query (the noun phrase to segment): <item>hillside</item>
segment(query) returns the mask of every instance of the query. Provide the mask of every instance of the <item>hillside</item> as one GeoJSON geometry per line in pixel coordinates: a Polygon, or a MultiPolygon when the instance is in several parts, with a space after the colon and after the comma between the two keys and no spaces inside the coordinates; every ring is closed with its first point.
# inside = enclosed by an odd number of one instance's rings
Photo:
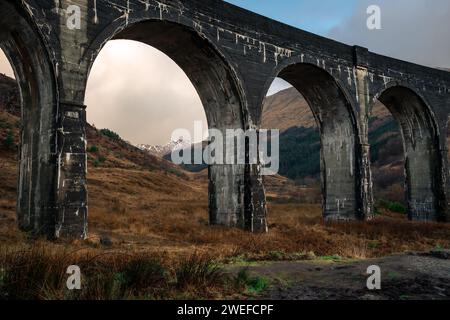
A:
{"type": "MultiPolygon", "coordinates": [[[[320,175],[320,138],[314,117],[306,101],[295,88],[289,88],[266,98],[264,107],[262,127],[267,128],[277,128],[281,129],[280,142],[280,174],[296,181],[301,185],[314,183],[318,182],[320,175]]],[[[401,135],[397,124],[389,112],[379,101],[374,108],[369,129],[369,140],[371,144],[371,156],[375,194],[377,198],[387,198],[392,201],[403,201],[404,162],[403,157],[403,149],[401,135]]]]}
{"type": "MultiPolygon", "coordinates": [[[[207,222],[208,186],[207,171],[192,173],[162,158],[150,154],[121,139],[119,135],[107,129],[99,130],[87,124],[88,154],[88,181],[90,216],[90,226],[97,232],[102,233],[117,227],[117,220],[110,219],[111,215],[119,215],[131,212],[135,215],[150,216],[157,220],[156,214],[176,212],[187,213],[197,211],[207,222]]],[[[0,195],[0,221],[5,220],[14,225],[17,181],[17,152],[19,141],[20,119],[20,97],[17,86],[14,80],[0,74],[0,195]]],[[[272,199],[286,202],[293,198],[303,198],[303,194],[309,194],[310,190],[301,188],[281,177],[272,177],[266,180],[269,195],[272,199]],[[284,187],[280,189],[280,180],[285,181],[284,187]]]]}
{"type": "MultiPolygon", "coordinates": [[[[262,122],[262,128],[277,128],[281,131],[285,131],[293,127],[316,128],[316,123],[314,117],[307,103],[300,93],[294,88],[292,87],[281,91],[276,94],[267,97],[264,103],[262,122]]],[[[378,102],[373,111],[373,116],[377,118],[386,118],[390,117],[390,112],[379,103],[378,102]]]]}
{"type": "MultiPolygon", "coordinates": [[[[87,128],[88,148],[88,183],[90,202],[90,211],[94,228],[99,224],[95,221],[109,220],[109,216],[117,212],[144,207],[152,208],[156,206],[152,202],[159,199],[169,203],[171,198],[174,207],[185,201],[199,201],[199,193],[204,195],[200,199],[207,203],[207,181],[205,177],[194,175],[181,169],[170,162],[142,151],[121,139],[109,130],[98,130],[88,124],[87,128]],[[183,197],[178,196],[182,193],[183,197]]],[[[0,205],[0,220],[7,220],[13,224],[16,198],[17,172],[17,150],[19,142],[20,114],[19,95],[15,81],[0,74],[0,192],[1,196],[0,205]]]]}
{"type": "Polygon", "coordinates": [[[289,88],[266,98],[264,105],[262,120],[262,128],[276,128],[283,132],[290,128],[294,127],[315,128],[316,126],[314,117],[307,103],[297,90],[294,88],[289,88]]]}

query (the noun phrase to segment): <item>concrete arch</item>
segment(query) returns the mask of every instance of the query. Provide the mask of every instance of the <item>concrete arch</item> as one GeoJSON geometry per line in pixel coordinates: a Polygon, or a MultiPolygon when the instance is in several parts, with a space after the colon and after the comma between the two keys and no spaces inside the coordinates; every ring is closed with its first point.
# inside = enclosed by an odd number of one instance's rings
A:
{"type": "Polygon", "coordinates": [[[445,221],[446,204],[445,197],[445,182],[442,178],[444,155],[440,152],[441,139],[436,119],[430,106],[418,90],[404,83],[392,81],[374,97],[384,104],[398,123],[401,130],[405,154],[406,198],[408,209],[408,215],[411,220],[426,221],[445,221]]]}
{"type": "Polygon", "coordinates": [[[57,121],[57,99],[56,78],[54,68],[48,53],[47,47],[37,28],[26,11],[18,2],[1,1],[0,8],[1,15],[0,20],[0,45],[11,63],[20,89],[22,109],[21,114],[21,139],[17,204],[18,226],[23,230],[39,234],[53,235],[55,226],[57,181],[56,152],[57,139],[56,135],[57,121]]]}
{"type": "MultiPolygon", "coordinates": [[[[164,17],[163,19],[157,18],[150,18],[144,14],[142,15],[136,14],[127,21],[121,19],[117,19],[113,21],[100,32],[89,45],[82,59],[82,63],[86,64],[87,71],[85,81],[85,86],[92,66],[99,53],[108,41],[118,39],[135,40],[149,45],[159,50],[167,55],[179,65],[189,78],[198,92],[201,99],[206,95],[202,86],[195,77],[194,73],[199,71],[197,66],[193,66],[194,63],[199,63],[204,62],[208,67],[213,68],[215,64],[224,70],[217,69],[213,71],[218,75],[227,76],[226,80],[240,104],[240,112],[244,126],[246,126],[247,118],[247,101],[239,72],[234,66],[231,58],[226,52],[216,45],[214,41],[205,34],[197,30],[190,24],[186,24],[171,16],[164,17]],[[175,40],[159,41],[170,36],[177,38],[176,33],[183,34],[184,42],[174,45],[175,40]],[[208,61],[199,61],[191,58],[184,49],[193,50],[197,53],[196,57],[202,56],[205,58],[209,58],[208,61]],[[156,31],[162,32],[157,37],[151,34],[156,31]],[[147,33],[145,39],[138,36],[147,33]],[[182,52],[174,52],[179,48],[182,52]],[[189,47],[184,48],[184,44],[189,47]]],[[[213,120],[209,125],[214,125],[213,120]]]]}
{"type": "Polygon", "coordinates": [[[360,203],[358,199],[358,167],[357,154],[358,132],[356,118],[353,112],[351,101],[345,91],[336,79],[325,70],[309,63],[294,63],[287,66],[280,71],[278,76],[288,82],[300,92],[308,103],[313,113],[320,131],[321,139],[321,173],[322,179],[323,213],[326,220],[351,220],[359,217],[357,214],[360,203]]]}
{"type": "MultiPolygon", "coordinates": [[[[91,54],[87,63],[87,70],[90,70],[95,59],[100,50],[108,40],[118,39],[135,40],[151,46],[164,53],[180,66],[195,87],[204,107],[209,127],[224,131],[228,129],[245,129],[245,98],[238,79],[235,72],[222,53],[203,35],[199,33],[193,28],[177,22],[165,20],[143,18],[142,20],[134,18],[133,22],[129,21],[125,26],[123,22],[115,22],[110,26],[92,42],[89,50],[91,54]]],[[[245,227],[244,208],[244,195],[245,165],[213,165],[209,167],[209,201],[210,223],[231,226],[245,227]]]]}

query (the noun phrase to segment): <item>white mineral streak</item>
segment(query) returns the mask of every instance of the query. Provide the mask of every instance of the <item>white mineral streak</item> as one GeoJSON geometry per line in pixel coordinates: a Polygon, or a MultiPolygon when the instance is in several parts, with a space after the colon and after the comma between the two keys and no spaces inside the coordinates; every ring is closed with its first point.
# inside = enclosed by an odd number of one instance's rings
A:
{"type": "Polygon", "coordinates": [[[22,4],[26,9],[30,15],[31,16],[33,16],[33,11],[30,5],[24,0],[22,0],[22,4]]]}
{"type": "Polygon", "coordinates": [[[259,53],[263,53],[263,62],[266,63],[267,59],[266,47],[266,43],[260,41],[259,44],[259,53]]]}
{"type": "Polygon", "coordinates": [[[169,11],[168,6],[166,4],[159,2],[158,3],[157,1],[160,15],[160,20],[164,19],[163,18],[163,15],[164,13],[168,13],[169,11]]]}
{"type": "Polygon", "coordinates": [[[200,22],[193,20],[193,25],[194,29],[195,29],[201,33],[203,32],[203,28],[201,24],[200,23],[200,22]]]}
{"type": "Polygon", "coordinates": [[[391,78],[383,74],[380,76],[383,80],[384,86],[387,87],[387,85],[391,80],[391,78]]]}
{"type": "Polygon", "coordinates": [[[94,24],[98,24],[98,20],[97,7],[97,0],[94,0],[94,24]]]}
{"type": "Polygon", "coordinates": [[[360,94],[359,89],[360,89],[358,85],[357,74],[356,68],[354,66],[353,69],[353,75],[354,83],[356,94],[356,101],[358,102],[360,101],[359,92],[360,94]]]}
{"type": "Polygon", "coordinates": [[[130,7],[129,0],[127,0],[127,6],[125,14],[126,24],[127,26],[129,22],[130,7]]]}
{"type": "Polygon", "coordinates": [[[351,75],[352,77],[352,73],[349,66],[348,68],[347,66],[348,79],[347,77],[348,83],[348,85],[351,86],[352,84],[352,80],[351,75]]]}
{"type": "Polygon", "coordinates": [[[290,58],[292,55],[293,51],[288,49],[275,46],[274,45],[275,51],[274,53],[276,65],[278,65],[279,58],[290,58]]]}
{"type": "Polygon", "coordinates": [[[221,34],[228,33],[234,36],[234,41],[237,46],[242,42],[243,47],[243,51],[244,55],[248,53],[248,50],[252,50],[254,49],[258,51],[258,53],[262,54],[264,63],[268,62],[268,57],[267,52],[271,46],[274,48],[274,61],[278,66],[279,59],[282,58],[291,57],[294,51],[286,48],[279,47],[275,45],[241,34],[220,27],[216,27],[216,38],[219,43],[222,39],[221,34]]]}

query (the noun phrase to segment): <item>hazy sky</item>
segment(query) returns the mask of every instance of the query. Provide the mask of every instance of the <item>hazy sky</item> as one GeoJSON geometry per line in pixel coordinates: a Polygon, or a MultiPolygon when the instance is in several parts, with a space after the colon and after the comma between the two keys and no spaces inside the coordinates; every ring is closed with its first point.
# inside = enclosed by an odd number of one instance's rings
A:
{"type": "MultiPolygon", "coordinates": [[[[204,112],[198,95],[185,74],[173,61],[162,53],[146,45],[129,41],[115,41],[107,44],[96,61],[89,80],[86,98],[88,121],[100,128],[109,128],[117,132],[125,139],[135,143],[163,144],[169,141],[172,131],[177,128],[192,129],[194,120],[206,122],[204,112]]],[[[275,0],[230,0],[229,2],[305,30],[351,44],[356,44],[368,47],[372,51],[435,67],[450,67],[450,1],[446,0],[275,0]],[[366,26],[366,8],[373,3],[381,7],[382,30],[369,31],[366,26]]],[[[0,72],[12,75],[12,70],[0,51],[0,72]]],[[[287,86],[283,81],[276,81],[269,92],[271,94],[287,86]]]]}
{"type": "Polygon", "coordinates": [[[0,50],[0,73],[6,74],[7,75],[11,77],[14,77],[13,71],[10,64],[2,50],[0,50]]]}

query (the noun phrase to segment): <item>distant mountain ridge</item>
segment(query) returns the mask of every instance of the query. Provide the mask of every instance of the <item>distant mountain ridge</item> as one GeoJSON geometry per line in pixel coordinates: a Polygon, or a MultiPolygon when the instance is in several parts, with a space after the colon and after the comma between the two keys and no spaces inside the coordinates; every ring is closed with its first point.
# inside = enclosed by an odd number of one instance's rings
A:
{"type": "Polygon", "coordinates": [[[181,150],[185,149],[190,148],[192,144],[191,141],[180,138],[176,141],[171,141],[164,145],[160,145],[138,144],[137,146],[138,148],[151,154],[162,158],[171,153],[175,150],[181,150]]]}

